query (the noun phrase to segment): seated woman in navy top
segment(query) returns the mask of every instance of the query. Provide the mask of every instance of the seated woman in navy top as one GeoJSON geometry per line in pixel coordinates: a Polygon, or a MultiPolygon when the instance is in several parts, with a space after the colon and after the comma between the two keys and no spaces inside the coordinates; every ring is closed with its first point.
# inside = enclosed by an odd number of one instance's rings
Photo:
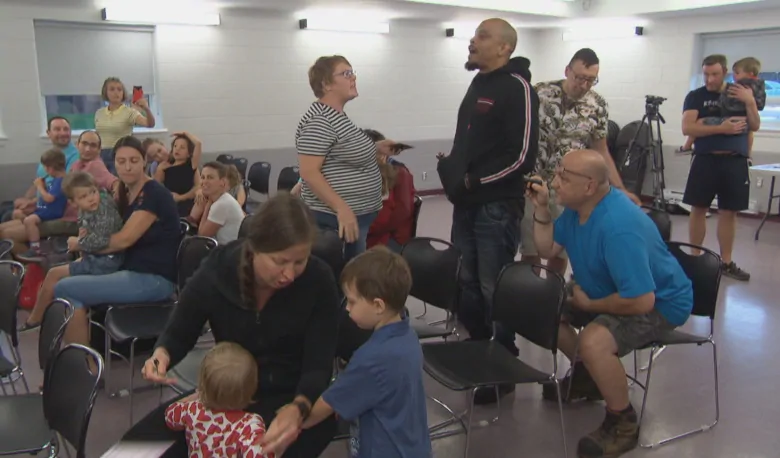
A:
{"type": "MultiPolygon", "coordinates": [[[[65,336],[67,343],[89,344],[87,308],[101,304],[115,304],[146,303],[166,300],[173,295],[176,278],[176,258],[180,237],[179,220],[175,203],[169,191],[145,174],[145,159],[141,141],[134,137],[129,136],[119,139],[114,148],[115,163],[120,182],[118,193],[118,206],[125,223],[122,230],[112,235],[106,253],[124,251],[124,262],[120,271],[105,275],[68,277],[59,281],[54,288],[54,297],[63,298],[69,301],[75,309],[74,314],[68,325],[65,336]]],[[[78,237],[70,237],[67,244],[71,251],[79,250],[78,237]]]]}
{"type": "Polygon", "coordinates": [[[188,217],[193,207],[197,191],[200,187],[200,180],[198,169],[202,153],[202,145],[200,140],[188,132],[173,133],[174,138],[171,148],[171,154],[168,161],[160,163],[155,172],[154,178],[168,189],[173,196],[177,206],[179,217],[188,217]]]}

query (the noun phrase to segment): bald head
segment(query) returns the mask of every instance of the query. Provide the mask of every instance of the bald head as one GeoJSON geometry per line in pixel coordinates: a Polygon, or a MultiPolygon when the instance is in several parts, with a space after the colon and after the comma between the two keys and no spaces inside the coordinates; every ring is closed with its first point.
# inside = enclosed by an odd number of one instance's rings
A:
{"type": "Polygon", "coordinates": [[[497,37],[504,43],[508,45],[510,49],[509,55],[513,54],[517,44],[517,31],[511,24],[504,20],[499,18],[493,18],[484,21],[480,24],[480,28],[483,28],[489,31],[490,35],[497,37]]]}
{"type": "Polygon", "coordinates": [[[571,151],[564,156],[565,168],[587,176],[591,178],[599,184],[609,184],[609,169],[602,155],[595,150],[585,150],[575,150],[571,151]]]}

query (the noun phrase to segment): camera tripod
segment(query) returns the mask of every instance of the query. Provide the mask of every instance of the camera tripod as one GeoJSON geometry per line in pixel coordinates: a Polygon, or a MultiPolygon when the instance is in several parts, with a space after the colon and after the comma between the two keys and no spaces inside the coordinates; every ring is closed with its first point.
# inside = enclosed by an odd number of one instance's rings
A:
{"type": "Polygon", "coordinates": [[[644,162],[648,156],[652,156],[651,169],[653,176],[653,208],[666,212],[665,183],[663,149],[663,143],[661,131],[661,125],[666,123],[664,117],[660,114],[659,109],[665,98],[654,96],[646,96],[645,113],[633,138],[629,143],[623,164],[618,166],[622,169],[632,166],[636,166],[638,173],[636,184],[636,189],[632,190],[637,195],[641,194],[646,167],[644,162]],[[644,133],[647,142],[643,147],[638,141],[644,133]]]}

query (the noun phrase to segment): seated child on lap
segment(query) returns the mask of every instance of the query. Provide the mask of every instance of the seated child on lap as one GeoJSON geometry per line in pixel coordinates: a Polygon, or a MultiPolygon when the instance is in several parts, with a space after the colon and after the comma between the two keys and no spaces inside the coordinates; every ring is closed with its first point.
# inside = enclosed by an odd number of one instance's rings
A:
{"type": "Polygon", "coordinates": [[[59,149],[52,149],[45,152],[41,158],[41,163],[47,174],[51,177],[51,181],[47,184],[43,178],[36,178],[34,183],[39,195],[37,207],[32,214],[26,216],[19,210],[14,211],[14,217],[21,220],[25,227],[27,238],[30,244],[30,250],[22,255],[22,257],[36,257],[41,255],[40,244],[40,233],[39,226],[41,222],[59,219],[63,217],[67,202],[66,196],[62,191],[62,182],[66,172],[66,157],[59,149]]]}
{"type": "Polygon", "coordinates": [[[242,411],[251,403],[257,387],[258,379],[257,363],[252,355],[242,347],[234,343],[221,342],[207,353],[201,366],[197,391],[192,395],[174,403],[167,408],[165,414],[166,423],[172,430],[185,430],[190,457],[253,458],[273,458],[273,454],[266,455],[258,444],[265,433],[265,423],[259,415],[242,411]]]}
{"type": "Polygon", "coordinates": [[[428,429],[425,396],[423,384],[423,355],[418,338],[405,313],[405,303],[411,288],[411,274],[404,259],[383,246],[376,246],[351,260],[343,270],[341,280],[350,317],[360,328],[373,330],[373,334],[353,355],[346,368],[315,403],[308,418],[304,421],[303,428],[311,428],[335,412],[343,419],[352,422],[350,446],[352,457],[365,458],[369,457],[394,458],[406,457],[429,458],[432,452],[428,429]]]}

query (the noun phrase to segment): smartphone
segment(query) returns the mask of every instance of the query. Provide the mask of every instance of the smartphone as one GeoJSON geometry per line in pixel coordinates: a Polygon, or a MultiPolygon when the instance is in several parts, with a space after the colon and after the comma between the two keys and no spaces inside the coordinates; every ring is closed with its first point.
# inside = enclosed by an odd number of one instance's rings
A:
{"type": "Polygon", "coordinates": [[[142,86],[133,86],[132,103],[136,103],[145,96],[142,88],[142,86]]]}
{"type": "Polygon", "coordinates": [[[405,150],[414,148],[413,146],[406,144],[401,143],[397,143],[392,146],[393,150],[397,152],[398,153],[405,150]]]}

